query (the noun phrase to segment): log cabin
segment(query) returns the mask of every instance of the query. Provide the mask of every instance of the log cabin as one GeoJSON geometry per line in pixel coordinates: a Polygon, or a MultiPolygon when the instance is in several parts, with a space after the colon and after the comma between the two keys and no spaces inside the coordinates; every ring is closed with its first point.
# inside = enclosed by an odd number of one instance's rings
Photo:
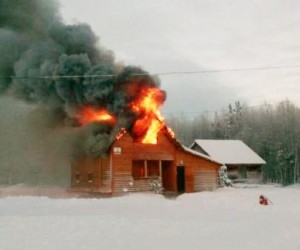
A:
{"type": "Polygon", "coordinates": [[[107,156],[98,158],[85,157],[81,157],[75,160],[72,165],[71,176],[71,191],[118,195],[129,192],[150,191],[154,189],[154,185],[160,185],[162,192],[172,192],[177,193],[207,191],[211,191],[217,189],[219,185],[219,168],[222,164],[214,160],[210,157],[186,147],[179,143],[169,132],[166,127],[158,133],[156,144],[145,144],[134,140],[130,133],[125,132],[111,144],[107,156]]]}
{"type": "Polygon", "coordinates": [[[266,162],[255,152],[241,140],[210,140],[196,139],[190,147],[190,148],[198,152],[206,155],[211,157],[217,161],[223,163],[227,168],[228,177],[230,178],[233,183],[244,183],[257,184],[263,182],[262,167],[266,162]]]}

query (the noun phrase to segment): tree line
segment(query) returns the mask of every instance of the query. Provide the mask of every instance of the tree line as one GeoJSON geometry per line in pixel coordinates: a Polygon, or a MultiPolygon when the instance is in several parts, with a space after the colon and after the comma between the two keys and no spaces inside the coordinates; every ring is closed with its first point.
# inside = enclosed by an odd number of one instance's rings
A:
{"type": "Polygon", "coordinates": [[[267,162],[263,167],[263,177],[265,182],[273,182],[285,185],[293,184],[298,182],[300,173],[299,169],[300,135],[300,109],[295,104],[288,100],[285,100],[273,105],[263,104],[255,108],[242,104],[238,101],[233,104],[229,104],[227,109],[216,113],[212,116],[206,113],[191,118],[184,114],[177,116],[171,115],[167,117],[167,123],[174,131],[178,140],[189,147],[195,139],[237,139],[243,141],[267,162]]]}

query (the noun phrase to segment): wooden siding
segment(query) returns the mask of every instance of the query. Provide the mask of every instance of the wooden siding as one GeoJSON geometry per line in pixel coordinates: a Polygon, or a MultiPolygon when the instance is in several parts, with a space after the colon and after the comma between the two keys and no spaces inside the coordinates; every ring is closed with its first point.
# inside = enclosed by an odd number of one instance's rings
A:
{"type": "Polygon", "coordinates": [[[228,176],[232,181],[234,183],[247,183],[251,184],[258,183],[263,183],[262,166],[258,165],[227,165],[227,168],[228,176]]]}
{"type": "Polygon", "coordinates": [[[175,166],[173,161],[163,161],[162,164],[162,186],[163,190],[174,191],[175,193],[176,189],[176,184],[174,180],[175,180],[176,176],[175,170],[175,166]]]}
{"type": "Polygon", "coordinates": [[[134,152],[132,146],[133,141],[131,136],[127,133],[122,136],[120,140],[116,141],[112,146],[111,151],[111,159],[113,179],[113,183],[112,192],[116,194],[125,192],[130,189],[130,184],[132,181],[132,175],[131,171],[132,161],[132,156],[134,152]],[[119,148],[121,151],[115,151],[115,148],[119,148]]]}
{"type": "Polygon", "coordinates": [[[101,172],[100,164],[98,159],[83,157],[76,161],[72,167],[72,185],[76,186],[77,187],[82,187],[99,188],[101,185],[101,177],[100,170],[101,172]],[[89,180],[89,174],[94,175],[92,176],[92,180],[89,180]]]}
{"type": "Polygon", "coordinates": [[[100,169],[101,177],[101,191],[104,192],[111,192],[112,175],[110,167],[110,161],[109,157],[105,157],[107,158],[103,158],[99,159],[100,163],[100,165],[101,171],[100,169]]]}
{"type": "Polygon", "coordinates": [[[118,140],[111,145],[108,157],[95,159],[83,158],[79,159],[73,164],[72,171],[72,188],[92,192],[110,192],[115,195],[118,195],[127,192],[150,191],[153,189],[151,183],[153,179],[159,177],[164,191],[178,192],[177,168],[181,166],[181,171],[184,167],[184,192],[191,192],[211,190],[217,189],[218,184],[218,173],[219,165],[199,156],[186,151],[176,142],[163,133],[159,133],[158,144],[143,144],[134,142],[130,134],[126,133],[118,140]],[[132,168],[135,161],[140,161],[145,163],[145,176],[136,175],[134,180],[132,168]],[[93,181],[89,181],[89,174],[93,173],[93,181]],[[78,172],[80,175],[80,181],[76,180],[78,172]],[[159,166],[159,171],[152,169],[159,166]],[[159,172],[159,176],[155,177],[150,175],[157,175],[159,172]]]}
{"type": "Polygon", "coordinates": [[[75,190],[82,191],[101,192],[106,193],[111,191],[111,178],[109,164],[109,158],[99,158],[85,157],[81,157],[75,161],[72,165],[72,172],[71,187],[75,190]]]}
{"type": "Polygon", "coordinates": [[[195,180],[194,191],[210,191],[214,190],[218,188],[218,173],[214,167],[211,168],[207,167],[204,168],[200,166],[198,167],[196,167],[195,174],[195,180]]]}
{"type": "Polygon", "coordinates": [[[186,152],[182,152],[177,154],[177,165],[183,165],[185,168],[185,191],[188,192],[205,191],[210,190],[215,190],[218,186],[218,172],[220,165],[218,164],[188,153],[186,152]]]}
{"type": "MultiPolygon", "coordinates": [[[[115,142],[112,146],[111,154],[111,158],[113,170],[114,179],[113,184],[113,192],[118,194],[129,191],[131,192],[138,191],[148,191],[152,190],[151,182],[152,178],[142,178],[137,180],[133,180],[132,173],[132,167],[133,161],[138,160],[152,161],[155,160],[165,162],[167,161],[170,162],[174,159],[175,152],[174,147],[170,142],[164,135],[160,135],[158,139],[158,144],[143,144],[134,142],[132,138],[129,134],[124,134],[121,139],[115,142]],[[119,151],[113,148],[120,148],[120,153],[113,153],[119,151]]],[[[170,164],[162,163],[162,173],[164,173],[164,179],[166,186],[170,186],[171,181],[166,175],[166,173],[170,173],[170,164]]]]}

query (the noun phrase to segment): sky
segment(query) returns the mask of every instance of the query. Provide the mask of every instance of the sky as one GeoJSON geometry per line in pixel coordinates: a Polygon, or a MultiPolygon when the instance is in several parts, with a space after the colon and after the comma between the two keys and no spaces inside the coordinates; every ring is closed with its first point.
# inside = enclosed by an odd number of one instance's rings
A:
{"type": "Polygon", "coordinates": [[[300,106],[300,35],[300,1],[290,0],[190,0],[153,0],[149,1],[129,0],[125,1],[87,0],[59,0],[61,7],[61,13],[65,22],[71,24],[84,22],[90,25],[99,38],[99,45],[113,51],[117,60],[127,65],[134,65],[142,67],[151,74],[164,73],[177,73],[173,74],[160,75],[161,88],[167,91],[167,100],[162,109],[165,114],[195,114],[207,111],[212,112],[225,108],[231,103],[238,101],[249,106],[255,106],[265,103],[274,104],[287,99],[300,106]],[[177,74],[181,72],[199,72],[203,73],[193,73],[177,74]],[[260,70],[249,70],[254,68],[260,68],[260,70]],[[204,73],[202,71],[218,71],[204,73]]]}
{"type": "Polygon", "coordinates": [[[49,190],[36,190],[20,185],[0,189],[0,250],[30,250],[34,249],[53,250],[77,250],[87,249],[92,250],[105,249],[124,250],[155,249],[159,250],[166,249],[179,250],[183,249],[196,250],[201,249],[244,250],[299,250],[300,246],[299,232],[300,222],[300,186],[279,187],[269,185],[261,186],[243,186],[243,188],[221,188],[213,192],[204,192],[184,194],[172,199],[168,199],[159,194],[147,193],[133,193],[120,197],[100,199],[69,198],[60,193],[59,189],[49,190]],[[267,196],[270,201],[268,206],[259,205],[259,194],[267,196]]]}

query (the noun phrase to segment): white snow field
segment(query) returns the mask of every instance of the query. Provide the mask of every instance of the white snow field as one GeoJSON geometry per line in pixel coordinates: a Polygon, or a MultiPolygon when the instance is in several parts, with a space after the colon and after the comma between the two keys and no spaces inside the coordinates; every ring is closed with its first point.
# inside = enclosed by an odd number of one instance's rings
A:
{"type": "Polygon", "coordinates": [[[257,249],[268,250],[282,249],[287,250],[300,249],[300,186],[281,187],[272,185],[256,186],[225,188],[212,192],[203,192],[181,195],[175,198],[166,198],[161,195],[149,193],[138,193],[112,198],[51,198],[44,196],[16,196],[2,190],[0,201],[0,250],[13,249],[31,250],[40,249],[123,249],[142,249],[185,249],[189,250],[193,249],[252,250],[257,249]],[[260,193],[265,195],[273,202],[268,206],[263,206],[258,203],[260,193]]]}

